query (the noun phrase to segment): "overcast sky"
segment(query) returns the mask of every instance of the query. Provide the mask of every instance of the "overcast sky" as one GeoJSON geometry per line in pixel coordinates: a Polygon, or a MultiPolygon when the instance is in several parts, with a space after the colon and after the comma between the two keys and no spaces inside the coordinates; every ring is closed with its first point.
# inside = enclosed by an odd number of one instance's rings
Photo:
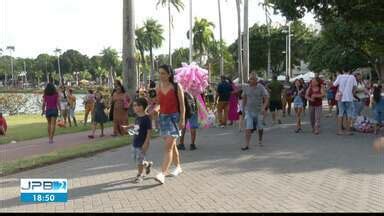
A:
{"type": "MultiPolygon", "coordinates": [[[[57,47],[63,50],[75,49],[89,56],[98,55],[102,49],[110,46],[120,51],[122,47],[122,0],[0,0],[0,48],[5,49],[6,46],[14,45],[16,49],[15,56],[22,57],[35,57],[41,53],[47,53],[53,55],[53,50],[57,47]]],[[[164,36],[165,40],[161,49],[155,51],[155,54],[168,53],[168,19],[167,10],[160,7],[156,8],[156,0],[136,0],[136,26],[142,26],[144,21],[149,18],[157,19],[164,27],[164,36]]],[[[189,25],[189,1],[184,0],[186,6],[184,12],[178,13],[174,10],[174,28],[172,33],[173,49],[181,47],[188,47],[189,43],[186,36],[189,25]]],[[[235,0],[222,0],[223,28],[224,40],[230,45],[237,37],[237,20],[235,0]]],[[[215,37],[219,38],[217,0],[193,0],[193,16],[205,18],[216,24],[215,37]]],[[[259,3],[263,0],[249,0],[250,14],[249,21],[251,26],[256,22],[261,24],[265,23],[265,14],[259,3]]],[[[284,24],[286,19],[278,15],[272,17],[273,22],[284,24]]],[[[308,24],[317,25],[311,15],[307,15],[303,21],[308,24]]]]}

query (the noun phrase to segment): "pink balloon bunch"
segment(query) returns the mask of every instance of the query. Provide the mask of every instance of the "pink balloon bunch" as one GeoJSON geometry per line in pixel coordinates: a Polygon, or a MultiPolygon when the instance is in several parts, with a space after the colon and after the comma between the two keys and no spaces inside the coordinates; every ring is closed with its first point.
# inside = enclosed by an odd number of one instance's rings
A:
{"type": "Polygon", "coordinates": [[[209,84],[208,81],[208,71],[199,67],[194,61],[191,65],[184,63],[181,65],[184,66],[175,70],[175,80],[182,86],[184,90],[195,96],[202,94],[209,84]]]}

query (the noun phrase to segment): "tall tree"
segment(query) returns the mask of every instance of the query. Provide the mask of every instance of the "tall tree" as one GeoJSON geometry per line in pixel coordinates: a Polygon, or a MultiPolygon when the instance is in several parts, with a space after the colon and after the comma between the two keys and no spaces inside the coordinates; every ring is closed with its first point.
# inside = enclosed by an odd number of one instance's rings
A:
{"type": "Polygon", "coordinates": [[[124,0],[123,3],[123,70],[124,86],[128,89],[128,93],[133,97],[136,91],[137,87],[137,78],[135,54],[135,13],[134,6],[135,0],[124,0]]]}
{"type": "Polygon", "coordinates": [[[222,25],[222,17],[221,4],[221,0],[217,0],[218,2],[218,6],[219,20],[219,24],[220,40],[220,75],[223,76],[224,74],[224,62],[223,49],[222,42],[223,44],[222,25]]]}
{"type": "Polygon", "coordinates": [[[143,27],[135,30],[136,40],[136,48],[139,50],[141,63],[142,64],[142,68],[143,80],[145,84],[147,81],[146,68],[145,51],[149,49],[149,47],[148,49],[149,44],[145,35],[145,28],[143,27]]]}
{"type": "Polygon", "coordinates": [[[204,55],[208,55],[208,47],[213,40],[214,42],[214,35],[213,28],[215,27],[214,23],[210,22],[206,19],[201,19],[197,18],[196,17],[194,26],[192,31],[193,33],[193,48],[198,52],[197,54],[200,59],[200,64],[204,64],[202,59],[204,55]]]}
{"type": "Polygon", "coordinates": [[[159,24],[156,20],[152,19],[148,19],[144,24],[146,41],[148,41],[148,47],[150,54],[150,60],[151,70],[150,79],[154,81],[154,64],[153,49],[161,47],[162,43],[164,39],[162,35],[164,31],[161,24],[159,24]]]}
{"type": "MultiPolygon", "coordinates": [[[[171,12],[171,8],[172,6],[179,12],[184,9],[184,4],[182,0],[159,0],[157,4],[158,5],[162,4],[161,5],[168,8],[168,18],[169,36],[169,51],[168,55],[171,56],[172,54],[172,34],[173,18],[171,12]]],[[[173,57],[169,58],[169,65],[172,65],[172,58],[173,57]]]]}
{"type": "Polygon", "coordinates": [[[353,50],[361,53],[368,58],[372,68],[376,71],[381,81],[384,82],[384,30],[384,1],[380,0],[371,0],[367,1],[355,0],[339,0],[325,1],[319,0],[305,1],[268,0],[273,6],[276,12],[278,11],[291,20],[303,18],[305,14],[311,11],[322,25],[324,29],[329,28],[327,31],[332,32],[335,40],[340,41],[343,50],[353,50]],[[342,28],[333,30],[331,29],[335,26],[342,28]]]}
{"type": "Polygon", "coordinates": [[[114,78],[115,71],[113,70],[117,67],[119,59],[119,58],[118,54],[116,50],[109,47],[102,51],[102,64],[105,69],[109,70],[109,74],[108,78],[109,82],[108,83],[110,87],[112,87],[114,80],[115,76],[114,78]]]}
{"type": "Polygon", "coordinates": [[[242,70],[243,69],[242,51],[243,43],[242,43],[241,26],[241,0],[236,0],[237,15],[238,27],[238,47],[237,45],[238,51],[237,57],[238,61],[238,70],[239,80],[242,84],[244,82],[242,70]]]}

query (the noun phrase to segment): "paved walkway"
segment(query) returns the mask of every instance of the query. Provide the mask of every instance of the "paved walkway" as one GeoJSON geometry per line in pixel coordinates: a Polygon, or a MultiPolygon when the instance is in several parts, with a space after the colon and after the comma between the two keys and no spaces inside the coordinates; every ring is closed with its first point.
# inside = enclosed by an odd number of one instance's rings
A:
{"type": "MultiPolygon", "coordinates": [[[[293,118],[286,124],[267,129],[265,136],[265,147],[261,148],[254,144],[249,152],[240,152],[240,146],[244,140],[243,135],[233,128],[199,130],[198,150],[194,152],[186,151],[182,153],[182,166],[185,172],[177,178],[166,178],[166,185],[159,185],[152,178],[157,170],[140,185],[131,183],[137,172],[130,156],[130,147],[126,147],[87,158],[82,158],[1,178],[0,183],[0,212],[117,212],[314,212],[384,212],[384,155],[373,152],[372,146],[375,136],[370,134],[361,134],[340,137],[335,135],[335,126],[332,119],[323,119],[322,135],[318,136],[312,135],[306,121],[304,134],[294,134],[293,118]],[[24,204],[19,202],[19,178],[68,178],[70,202],[64,204],[24,204]]],[[[156,139],[152,142],[148,157],[155,162],[155,169],[160,169],[163,147],[162,139],[156,139]]]]}
{"type": "Polygon", "coordinates": [[[112,128],[107,128],[104,130],[105,138],[99,138],[98,135],[100,132],[99,128],[96,132],[96,139],[91,140],[87,137],[92,133],[89,131],[71,134],[62,135],[54,136],[55,144],[48,144],[48,138],[44,138],[20,142],[12,144],[6,144],[0,145],[0,163],[24,158],[33,157],[31,156],[46,154],[58,150],[69,148],[83,144],[86,144],[112,138],[108,135],[112,134],[112,128]]]}

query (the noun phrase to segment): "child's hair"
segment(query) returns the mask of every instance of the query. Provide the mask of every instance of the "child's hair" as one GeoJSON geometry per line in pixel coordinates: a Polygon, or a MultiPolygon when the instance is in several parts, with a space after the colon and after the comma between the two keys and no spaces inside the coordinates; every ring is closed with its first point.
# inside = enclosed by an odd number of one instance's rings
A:
{"type": "Polygon", "coordinates": [[[68,90],[71,95],[73,93],[73,89],[70,89],[68,90]]]}
{"type": "Polygon", "coordinates": [[[94,91],[90,89],[91,90],[88,90],[89,95],[90,94],[93,94],[94,92],[94,91]]]}
{"type": "Polygon", "coordinates": [[[381,96],[382,86],[380,85],[376,86],[375,85],[373,92],[373,100],[377,103],[379,103],[381,98],[381,96]]]}
{"type": "Polygon", "coordinates": [[[138,106],[142,106],[144,110],[147,108],[148,104],[147,100],[144,98],[138,98],[134,101],[137,105],[138,106]]]}

